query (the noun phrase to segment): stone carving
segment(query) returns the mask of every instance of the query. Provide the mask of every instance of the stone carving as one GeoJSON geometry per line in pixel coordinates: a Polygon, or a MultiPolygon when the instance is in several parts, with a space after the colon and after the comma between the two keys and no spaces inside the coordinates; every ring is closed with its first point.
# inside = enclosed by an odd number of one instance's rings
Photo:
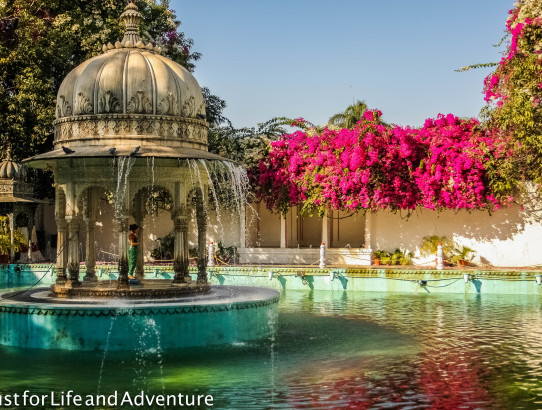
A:
{"type": "Polygon", "coordinates": [[[197,113],[201,114],[206,115],[206,106],[205,101],[202,101],[202,102],[199,107],[197,111],[197,113]]]}
{"type": "Polygon", "coordinates": [[[136,96],[131,97],[129,102],[128,102],[126,111],[130,114],[151,114],[153,110],[152,108],[152,104],[149,98],[145,96],[143,90],[138,90],[136,96]]]}
{"type": "Polygon", "coordinates": [[[68,102],[66,100],[64,95],[60,95],[58,98],[57,107],[57,117],[60,118],[73,115],[72,114],[72,108],[68,102]]]}
{"type": "Polygon", "coordinates": [[[172,93],[170,91],[166,97],[162,98],[161,102],[158,105],[158,111],[157,109],[158,114],[163,115],[175,115],[177,111],[176,103],[175,98],[174,98],[172,93]]]}
{"type": "Polygon", "coordinates": [[[84,116],[59,119],[55,123],[55,141],[75,140],[82,138],[105,136],[118,136],[124,134],[131,134],[148,135],[206,144],[207,140],[207,123],[202,120],[190,118],[180,118],[171,116],[135,115],[103,114],[97,122],[94,116],[84,116]]]}
{"type": "Polygon", "coordinates": [[[98,105],[98,113],[102,114],[103,113],[122,113],[122,107],[120,102],[118,98],[113,95],[110,91],[105,91],[105,95],[101,96],[98,105]]]}
{"type": "Polygon", "coordinates": [[[90,100],[83,93],[79,93],[77,94],[76,105],[76,115],[85,115],[92,114],[93,112],[93,106],[90,100]]]}
{"type": "Polygon", "coordinates": [[[196,110],[195,104],[195,100],[194,96],[190,96],[184,103],[181,112],[181,116],[191,118],[195,116],[195,108],[196,110]]]}

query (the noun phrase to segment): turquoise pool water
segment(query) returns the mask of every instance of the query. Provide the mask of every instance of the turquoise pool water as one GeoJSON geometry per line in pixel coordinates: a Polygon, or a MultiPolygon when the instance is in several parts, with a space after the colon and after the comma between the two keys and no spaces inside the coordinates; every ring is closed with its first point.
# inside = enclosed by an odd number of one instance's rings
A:
{"type": "Polygon", "coordinates": [[[356,292],[288,291],[281,296],[278,332],[272,337],[257,343],[173,351],[161,351],[159,334],[139,335],[142,347],[135,352],[111,353],[48,351],[0,347],[0,394],[11,394],[28,390],[36,394],[73,390],[80,396],[144,391],[148,394],[212,394],[216,409],[317,408],[542,408],[542,327],[541,298],[537,296],[394,294],[356,292]]]}

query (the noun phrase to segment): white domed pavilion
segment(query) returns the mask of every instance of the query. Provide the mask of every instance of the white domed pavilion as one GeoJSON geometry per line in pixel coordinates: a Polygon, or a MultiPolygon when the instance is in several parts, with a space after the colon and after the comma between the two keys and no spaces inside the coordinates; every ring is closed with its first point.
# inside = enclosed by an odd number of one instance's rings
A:
{"type": "MultiPolygon", "coordinates": [[[[135,5],[130,2],[122,15],[126,28],[124,40],[103,46],[103,53],[82,63],[69,73],[60,86],[57,97],[54,150],[25,160],[30,166],[53,171],[56,189],[55,212],[58,234],[57,280],[53,290],[59,294],[71,294],[72,290],[82,286],[79,276],[80,257],[79,246],[79,232],[81,224],[86,224],[86,275],[83,283],[91,284],[97,281],[95,270],[94,228],[98,198],[108,194],[114,205],[116,225],[119,235],[119,276],[118,289],[130,289],[127,272],[128,226],[132,221],[141,226],[146,212],[145,202],[156,192],[166,192],[171,201],[171,214],[175,231],[174,278],[173,284],[179,287],[191,286],[188,271],[188,237],[187,232],[192,206],[196,208],[198,235],[198,284],[207,286],[205,269],[206,211],[202,204],[206,201],[208,181],[204,160],[224,160],[207,151],[207,123],[205,119],[205,105],[201,90],[194,76],[182,66],[160,54],[160,48],[143,42],[137,33],[142,17],[135,5]],[[152,157],[152,170],[148,165],[152,157]]],[[[137,278],[143,281],[143,249],[138,252],[137,278]]]]}

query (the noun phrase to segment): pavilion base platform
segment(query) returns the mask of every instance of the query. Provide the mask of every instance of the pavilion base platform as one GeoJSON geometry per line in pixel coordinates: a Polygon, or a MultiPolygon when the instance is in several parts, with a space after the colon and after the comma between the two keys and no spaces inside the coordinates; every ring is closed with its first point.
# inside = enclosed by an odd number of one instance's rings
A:
{"type": "Polygon", "coordinates": [[[57,298],[111,298],[140,299],[159,299],[206,293],[210,292],[210,284],[194,282],[187,278],[185,283],[174,283],[170,281],[159,280],[129,281],[127,287],[118,289],[118,280],[89,282],[79,282],[78,287],[73,287],[55,284],[51,286],[52,295],[57,298]]]}
{"type": "Polygon", "coordinates": [[[268,337],[274,334],[277,322],[279,293],[275,290],[251,287],[227,286],[212,286],[207,293],[189,296],[178,296],[156,300],[131,299],[53,298],[49,288],[38,288],[21,293],[12,289],[0,292],[0,344],[17,347],[47,349],[82,350],[138,350],[147,351],[227,344],[244,343],[268,337]]]}

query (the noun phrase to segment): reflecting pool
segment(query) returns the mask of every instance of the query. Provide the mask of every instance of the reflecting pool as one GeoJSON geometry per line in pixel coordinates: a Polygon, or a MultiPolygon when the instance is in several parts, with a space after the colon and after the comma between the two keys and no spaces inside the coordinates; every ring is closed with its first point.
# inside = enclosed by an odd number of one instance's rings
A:
{"type": "Polygon", "coordinates": [[[202,394],[214,396],[214,408],[224,409],[305,408],[523,408],[542,409],[542,331],[541,296],[392,294],[353,292],[287,291],[281,296],[278,332],[273,337],[253,344],[235,343],[231,346],[171,351],[162,351],[158,334],[126,335],[141,339],[141,348],[133,352],[88,352],[46,351],[0,347],[0,394],[30,391],[36,394],[72,390],[81,395],[144,391],[148,394],[202,394]]]}

